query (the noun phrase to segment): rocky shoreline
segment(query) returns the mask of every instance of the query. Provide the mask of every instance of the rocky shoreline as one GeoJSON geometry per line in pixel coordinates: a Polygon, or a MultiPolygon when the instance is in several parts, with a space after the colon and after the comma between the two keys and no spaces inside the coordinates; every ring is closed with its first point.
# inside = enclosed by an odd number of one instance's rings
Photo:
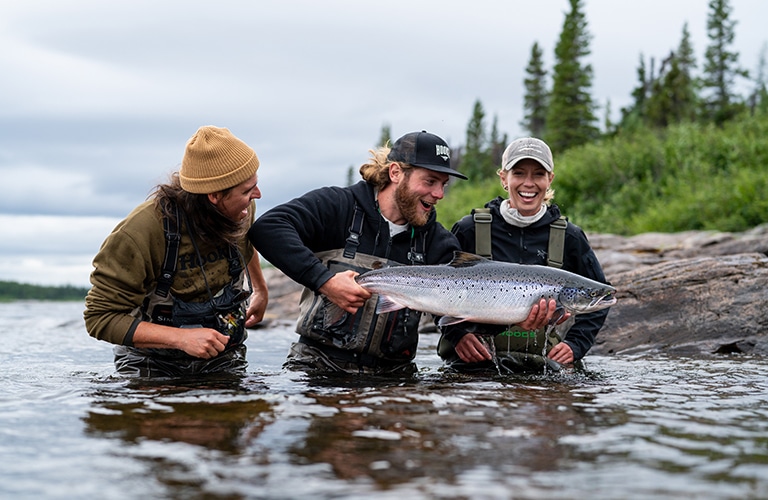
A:
{"type": "MultiPolygon", "coordinates": [[[[731,233],[711,231],[695,231],[676,233],[649,233],[628,237],[606,234],[590,234],[589,238],[608,279],[617,289],[618,302],[611,310],[590,354],[602,355],[660,353],[685,356],[740,353],[768,355],[768,316],[763,312],[768,304],[768,223],[742,233],[731,233]]],[[[270,291],[270,299],[265,324],[276,321],[293,323],[297,317],[301,287],[274,268],[268,266],[264,271],[270,291]]]]}

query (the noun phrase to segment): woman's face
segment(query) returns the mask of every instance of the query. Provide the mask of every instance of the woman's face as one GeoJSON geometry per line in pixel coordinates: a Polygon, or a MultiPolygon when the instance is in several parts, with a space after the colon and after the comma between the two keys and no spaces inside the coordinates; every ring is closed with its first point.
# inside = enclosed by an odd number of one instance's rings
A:
{"type": "Polygon", "coordinates": [[[545,195],[553,180],[555,174],[549,172],[535,160],[525,159],[518,162],[511,170],[499,172],[502,185],[509,194],[510,205],[518,210],[521,215],[526,216],[536,215],[544,202],[545,195]]]}
{"type": "Polygon", "coordinates": [[[258,187],[258,177],[255,173],[253,177],[237,185],[224,194],[220,193],[209,194],[209,199],[218,209],[222,214],[234,221],[240,221],[244,219],[248,216],[248,211],[253,199],[261,199],[261,193],[258,187]]]}

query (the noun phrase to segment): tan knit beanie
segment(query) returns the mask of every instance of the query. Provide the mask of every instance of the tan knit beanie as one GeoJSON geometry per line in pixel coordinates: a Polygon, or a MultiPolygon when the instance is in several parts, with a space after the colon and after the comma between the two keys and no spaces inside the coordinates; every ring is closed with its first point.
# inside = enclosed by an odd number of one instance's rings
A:
{"type": "Polygon", "coordinates": [[[179,174],[181,186],[185,191],[198,194],[209,194],[225,190],[235,186],[251,178],[256,172],[259,166],[259,161],[253,149],[236,137],[226,128],[220,128],[212,126],[202,126],[187,142],[179,174]]]}

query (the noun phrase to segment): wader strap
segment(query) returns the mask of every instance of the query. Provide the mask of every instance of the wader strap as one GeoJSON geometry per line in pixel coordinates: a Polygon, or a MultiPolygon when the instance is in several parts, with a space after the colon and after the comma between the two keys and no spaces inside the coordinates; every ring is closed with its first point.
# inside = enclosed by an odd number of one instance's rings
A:
{"type": "Polygon", "coordinates": [[[352,224],[349,229],[349,233],[344,250],[343,257],[350,259],[354,259],[356,254],[357,248],[360,242],[360,238],[362,233],[363,220],[364,214],[362,210],[355,204],[353,219],[352,224]]]}
{"type": "Polygon", "coordinates": [[[489,208],[477,208],[472,211],[475,224],[475,253],[485,258],[492,259],[491,242],[491,228],[492,216],[489,208]]]}
{"type": "Polygon", "coordinates": [[[567,224],[567,219],[562,216],[550,224],[550,232],[547,262],[548,266],[558,268],[562,268],[564,261],[564,249],[565,235],[567,224]]]}
{"type": "MultiPolygon", "coordinates": [[[[412,245],[410,250],[407,255],[411,265],[422,265],[426,263],[426,235],[425,231],[420,231],[417,238],[412,238],[412,245]],[[420,250],[417,248],[419,245],[420,241],[420,250]]],[[[414,231],[413,228],[410,230],[414,231]]]]}
{"type": "Polygon", "coordinates": [[[229,272],[231,277],[235,279],[241,275],[244,269],[243,264],[244,258],[242,258],[238,248],[235,245],[231,244],[229,246],[229,255],[228,259],[229,265],[229,272]]]}
{"type": "Polygon", "coordinates": [[[178,258],[180,241],[180,212],[177,204],[173,202],[173,206],[175,213],[175,221],[166,216],[163,219],[163,223],[166,242],[166,249],[161,271],[156,288],[155,293],[163,297],[167,297],[175,275],[178,258]]]}

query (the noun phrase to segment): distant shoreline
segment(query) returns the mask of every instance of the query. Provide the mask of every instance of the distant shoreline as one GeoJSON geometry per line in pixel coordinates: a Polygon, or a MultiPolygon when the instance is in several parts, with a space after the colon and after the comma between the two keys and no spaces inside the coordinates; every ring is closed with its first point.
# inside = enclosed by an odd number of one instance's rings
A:
{"type": "Polygon", "coordinates": [[[25,300],[68,301],[80,301],[84,300],[89,288],[83,287],[76,287],[71,285],[55,286],[47,286],[27,284],[11,281],[0,281],[0,302],[11,302],[25,300]]]}

